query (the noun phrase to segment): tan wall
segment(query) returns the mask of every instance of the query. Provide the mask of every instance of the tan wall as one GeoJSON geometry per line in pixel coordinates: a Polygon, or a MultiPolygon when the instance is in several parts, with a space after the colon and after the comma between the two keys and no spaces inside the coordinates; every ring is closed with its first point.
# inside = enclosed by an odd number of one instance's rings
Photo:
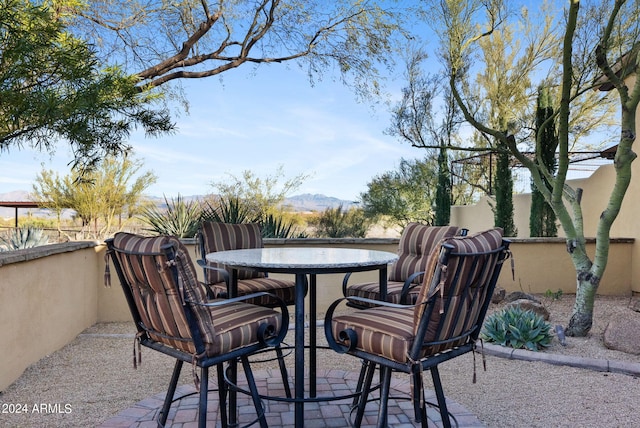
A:
{"type": "MultiPolygon", "coordinates": [[[[98,297],[96,279],[99,275],[96,251],[92,246],[69,252],[55,253],[44,257],[5,264],[0,263],[0,337],[1,348],[0,392],[19,377],[26,367],[67,344],[81,332],[95,323],[98,304],[98,297]]],[[[45,246],[58,248],[60,246],[45,246]]]]}
{"type": "MultiPolygon", "coordinates": [[[[42,247],[24,252],[0,253],[0,260],[0,336],[2,369],[0,373],[0,392],[19,377],[26,367],[67,344],[85,329],[97,322],[132,321],[115,271],[111,269],[111,289],[104,286],[104,262],[105,246],[92,243],[69,243],[42,247]]],[[[565,245],[562,238],[550,243],[515,239],[511,246],[514,257],[516,281],[511,280],[510,264],[505,265],[498,284],[508,291],[522,290],[537,293],[561,289],[566,293],[573,293],[573,269],[564,251],[565,245]]],[[[627,241],[612,243],[610,262],[599,290],[602,294],[630,295],[632,255],[630,250],[633,244],[627,241]]],[[[354,240],[267,240],[265,245],[316,246],[362,248],[396,252],[398,239],[354,240]]],[[[322,315],[330,303],[341,296],[342,274],[318,275],[318,315],[322,315]]],[[[352,276],[350,283],[376,281],[378,273],[374,271],[357,273],[352,276]]],[[[187,243],[191,256],[195,259],[194,245],[187,243]]]]}
{"type": "MultiPolygon", "coordinates": [[[[509,292],[518,290],[530,293],[538,293],[543,294],[548,290],[554,292],[561,289],[564,294],[575,294],[576,286],[575,269],[566,251],[566,242],[561,238],[555,239],[514,239],[510,247],[514,265],[515,281],[513,278],[510,260],[503,267],[498,284],[509,292]]],[[[628,240],[622,240],[611,244],[609,262],[598,289],[598,294],[605,295],[631,295],[631,271],[633,242],[628,240]]],[[[595,243],[590,241],[587,245],[587,250],[591,255],[595,250],[595,243]]]]}

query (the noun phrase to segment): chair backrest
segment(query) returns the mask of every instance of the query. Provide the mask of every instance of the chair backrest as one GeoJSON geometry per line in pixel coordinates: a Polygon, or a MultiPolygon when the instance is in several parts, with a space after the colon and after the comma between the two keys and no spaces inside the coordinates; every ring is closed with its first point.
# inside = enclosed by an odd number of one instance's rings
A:
{"type": "MultiPolygon", "coordinates": [[[[439,242],[443,239],[455,236],[458,232],[459,228],[455,226],[428,226],[417,223],[409,223],[402,232],[400,239],[398,253],[398,259],[389,269],[389,280],[393,281],[402,282],[406,281],[409,276],[416,272],[425,271],[429,256],[434,248],[438,246],[439,242]]],[[[413,282],[420,285],[424,279],[422,275],[415,278],[413,282]]]]}
{"type": "MultiPolygon", "coordinates": [[[[263,244],[261,232],[259,225],[255,223],[251,223],[235,224],[206,221],[201,224],[198,234],[199,247],[203,258],[206,254],[221,251],[241,249],[262,248],[263,244]]],[[[210,284],[220,283],[224,281],[222,274],[214,271],[205,269],[205,283],[210,284]]],[[[247,279],[264,277],[264,273],[247,270],[238,270],[238,279],[247,279]]],[[[214,267],[223,268],[225,267],[217,264],[212,264],[214,267]]]]}
{"type": "Polygon", "coordinates": [[[201,354],[208,344],[213,342],[215,335],[213,320],[209,311],[205,306],[193,305],[185,302],[206,303],[206,293],[202,286],[198,283],[195,268],[185,247],[177,238],[169,236],[145,237],[127,233],[117,233],[114,238],[106,241],[111,258],[119,278],[135,323],[140,334],[145,335],[152,340],[191,354],[201,354]]]}
{"type": "Polygon", "coordinates": [[[419,358],[466,344],[473,344],[477,339],[504,260],[508,255],[509,241],[503,240],[503,232],[501,228],[495,228],[469,236],[446,238],[441,243],[441,251],[434,251],[429,260],[428,274],[420,291],[414,313],[416,339],[422,337],[422,341],[417,340],[412,351],[412,358],[419,358]]]}

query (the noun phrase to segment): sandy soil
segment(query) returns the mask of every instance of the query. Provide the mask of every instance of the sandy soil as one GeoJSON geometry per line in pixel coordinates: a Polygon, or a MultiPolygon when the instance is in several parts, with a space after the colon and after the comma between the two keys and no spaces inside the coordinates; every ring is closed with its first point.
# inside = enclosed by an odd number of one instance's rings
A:
{"type": "MultiPolygon", "coordinates": [[[[0,406],[20,406],[29,410],[21,414],[0,412],[0,427],[88,427],[95,426],[142,399],[165,390],[173,364],[173,359],[144,348],[142,365],[137,370],[132,367],[133,325],[128,323],[95,324],[71,343],[28,368],[16,382],[0,394],[0,406]],[[39,413],[32,410],[43,405],[46,412],[39,413]]],[[[474,363],[471,355],[466,355],[440,366],[446,397],[461,404],[475,414],[489,427],[513,427],[638,426],[637,409],[640,393],[640,379],[625,375],[590,371],[585,369],[549,365],[541,362],[522,362],[487,356],[487,371],[483,372],[478,361],[478,383],[471,383],[474,363]]],[[[611,316],[622,311],[630,311],[631,298],[599,297],[596,302],[594,324],[591,334],[585,338],[569,338],[565,348],[555,341],[547,352],[626,361],[640,363],[640,356],[605,349],[602,340],[602,334],[611,316]]],[[[564,296],[559,300],[543,300],[550,310],[552,324],[567,324],[574,296],[564,296]]],[[[357,370],[359,366],[357,359],[326,352],[319,359],[320,366],[357,370]]],[[[185,370],[180,383],[192,383],[190,370],[185,370]]]]}

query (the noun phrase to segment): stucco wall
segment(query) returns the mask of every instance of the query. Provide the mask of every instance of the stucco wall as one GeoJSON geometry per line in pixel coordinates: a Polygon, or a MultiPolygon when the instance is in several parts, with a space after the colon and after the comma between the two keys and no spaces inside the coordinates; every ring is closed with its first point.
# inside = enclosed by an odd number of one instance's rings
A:
{"type": "Polygon", "coordinates": [[[45,246],[32,250],[17,251],[0,256],[0,360],[0,391],[4,390],[31,364],[64,346],[97,321],[98,296],[96,284],[99,266],[93,243],[70,243],[45,246]]]}

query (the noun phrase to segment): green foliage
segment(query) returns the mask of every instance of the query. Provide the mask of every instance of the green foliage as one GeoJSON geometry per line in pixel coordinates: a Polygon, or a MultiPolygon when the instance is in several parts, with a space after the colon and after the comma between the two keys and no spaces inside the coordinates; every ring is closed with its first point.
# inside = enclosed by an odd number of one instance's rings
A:
{"type": "Polygon", "coordinates": [[[487,317],[481,335],[481,337],[485,340],[516,349],[527,349],[533,351],[537,351],[550,345],[552,336],[551,331],[551,326],[539,315],[529,310],[524,310],[518,306],[510,306],[487,317]]]}
{"type": "Polygon", "coordinates": [[[255,212],[254,208],[237,197],[229,196],[231,197],[221,197],[214,203],[206,201],[203,207],[201,215],[201,221],[207,221],[236,224],[245,223],[258,223],[261,219],[261,214],[255,212]]]}
{"type": "Polygon", "coordinates": [[[302,238],[306,236],[302,233],[297,233],[294,222],[286,219],[281,215],[268,214],[262,219],[261,224],[262,237],[265,238],[295,238],[293,237],[302,238]]]}
{"type": "MultiPolygon", "coordinates": [[[[540,86],[538,93],[538,102],[536,112],[536,143],[540,152],[534,161],[537,164],[542,163],[542,169],[554,173],[556,169],[556,150],[558,146],[558,139],[553,118],[554,112],[548,86],[540,86]]],[[[552,237],[557,236],[556,216],[551,206],[545,199],[543,194],[532,178],[531,187],[530,233],[530,237],[552,237]]],[[[541,175],[541,180],[544,185],[546,194],[550,195],[553,187],[545,177],[541,175]]]]}
{"type": "Polygon", "coordinates": [[[447,226],[450,222],[450,218],[452,199],[452,188],[448,154],[446,148],[442,147],[439,149],[438,160],[438,176],[435,200],[435,211],[434,226],[447,226]]]}
{"type": "Polygon", "coordinates": [[[237,224],[244,223],[259,223],[262,233],[262,238],[283,238],[302,237],[301,234],[297,234],[294,221],[290,219],[285,219],[283,213],[279,212],[275,213],[256,213],[255,208],[236,197],[218,198],[216,205],[209,201],[205,202],[200,218],[201,221],[208,221],[237,224]]]}
{"type": "Polygon", "coordinates": [[[314,223],[316,230],[316,236],[321,237],[338,238],[349,237],[364,238],[371,224],[370,220],[366,217],[362,209],[354,208],[348,210],[344,210],[342,205],[336,208],[329,208],[324,211],[314,223]]]}
{"type": "Polygon", "coordinates": [[[133,129],[139,125],[150,135],[172,131],[172,126],[167,110],[153,111],[147,107],[158,97],[137,87],[139,80],[134,76],[128,76],[116,67],[104,67],[97,59],[94,47],[70,34],[54,9],[42,4],[25,0],[0,0],[0,122],[0,151],[27,145],[38,150],[54,151],[56,143],[61,140],[68,141],[74,156],[74,165],[79,171],[90,170],[107,154],[122,154],[129,149],[126,140],[133,129]]]}
{"type": "Polygon", "coordinates": [[[164,197],[167,209],[160,209],[155,206],[144,208],[140,216],[143,221],[151,226],[151,229],[146,229],[154,232],[159,235],[170,235],[182,238],[193,238],[196,234],[200,223],[201,215],[201,209],[200,204],[196,201],[185,201],[179,194],[177,197],[167,200],[166,196],[164,197]]]}
{"type": "Polygon", "coordinates": [[[553,301],[562,299],[563,293],[562,289],[559,289],[555,292],[549,289],[545,291],[544,296],[544,297],[549,299],[553,301]]]}
{"type": "MultiPolygon", "coordinates": [[[[510,162],[511,155],[506,151],[502,151],[497,154],[497,159],[495,177],[495,195],[494,222],[495,226],[502,227],[504,231],[504,236],[516,236],[517,232],[514,221],[513,192],[513,180],[510,162]]],[[[506,150],[502,142],[498,142],[498,147],[502,146],[502,150],[506,150]]]]}
{"type": "Polygon", "coordinates": [[[7,251],[31,248],[48,244],[48,238],[42,229],[31,227],[22,227],[11,230],[7,238],[0,236],[0,251],[7,251]]]}
{"type": "Polygon", "coordinates": [[[84,172],[74,168],[71,173],[61,178],[56,171],[44,170],[36,177],[36,182],[33,187],[33,197],[42,207],[51,209],[60,216],[63,209],[68,208],[75,210],[77,217],[81,219],[83,226],[92,227],[94,237],[102,236],[112,229],[116,220],[126,215],[130,216],[136,213],[142,200],[143,193],[156,179],[155,175],[149,171],[139,175],[138,173],[142,167],[142,161],[132,159],[126,156],[119,159],[112,157],[105,158],[92,171],[84,172]],[[99,228],[99,221],[103,222],[99,228]]]}
{"type": "MultiPolygon", "coordinates": [[[[258,177],[252,171],[248,170],[243,171],[242,178],[229,174],[229,181],[211,183],[218,191],[222,200],[227,204],[242,203],[242,209],[250,209],[249,218],[252,214],[255,218],[277,211],[287,195],[299,188],[302,184],[309,176],[302,174],[286,180],[283,166],[279,166],[274,174],[263,177],[258,177]]],[[[229,221],[232,223],[240,223],[243,221],[229,221]]]]}
{"type": "MultiPolygon", "coordinates": [[[[372,218],[383,216],[392,224],[402,227],[413,221],[428,224],[433,224],[434,214],[432,207],[435,201],[435,193],[438,169],[433,159],[426,158],[422,160],[408,160],[402,159],[397,170],[387,172],[374,178],[368,185],[368,190],[360,195],[364,211],[367,217],[372,218]]],[[[336,216],[341,213],[327,213],[327,216],[336,216]]]]}

